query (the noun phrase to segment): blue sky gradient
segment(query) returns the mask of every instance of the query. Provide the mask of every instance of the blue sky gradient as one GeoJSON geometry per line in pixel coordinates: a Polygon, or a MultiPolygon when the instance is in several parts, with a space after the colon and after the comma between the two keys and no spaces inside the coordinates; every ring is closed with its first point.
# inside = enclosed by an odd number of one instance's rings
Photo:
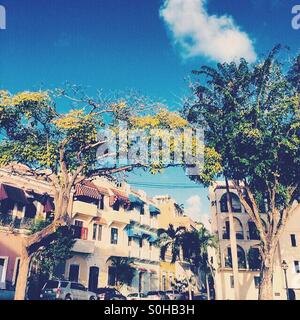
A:
{"type": "MultiPolygon", "coordinates": [[[[216,63],[202,54],[189,59],[184,58],[179,44],[175,40],[170,29],[159,14],[164,0],[0,0],[0,4],[5,6],[7,13],[7,30],[0,30],[0,88],[15,92],[23,90],[36,90],[41,87],[52,88],[61,86],[65,81],[89,87],[92,93],[95,89],[118,90],[135,89],[155,99],[163,100],[173,109],[180,108],[180,97],[188,93],[187,81],[192,70],[203,64],[212,64],[216,63]]],[[[291,7],[300,2],[296,0],[207,0],[207,15],[231,15],[240,30],[246,33],[253,42],[256,54],[261,57],[277,43],[285,44],[291,48],[291,54],[295,54],[299,49],[300,31],[293,30],[291,26],[291,7]]],[[[152,195],[159,193],[168,193],[175,197],[179,203],[185,203],[188,207],[187,199],[193,196],[199,196],[202,202],[201,213],[208,213],[207,189],[199,188],[177,190],[167,189],[161,190],[143,188],[152,195]]],[[[137,173],[130,176],[131,182],[182,183],[194,186],[185,176],[180,168],[155,177],[137,173]]]]}

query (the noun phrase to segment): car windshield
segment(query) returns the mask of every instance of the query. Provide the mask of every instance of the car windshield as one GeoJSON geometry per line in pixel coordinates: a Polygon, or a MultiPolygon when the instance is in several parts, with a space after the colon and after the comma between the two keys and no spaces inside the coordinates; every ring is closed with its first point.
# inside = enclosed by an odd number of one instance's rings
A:
{"type": "Polygon", "coordinates": [[[148,295],[156,295],[160,294],[156,291],[152,291],[148,292],[148,295]]]}
{"type": "Polygon", "coordinates": [[[58,288],[59,284],[59,281],[55,281],[51,280],[49,282],[48,280],[45,286],[45,289],[53,289],[58,288]]]}
{"type": "Polygon", "coordinates": [[[136,293],[132,293],[134,294],[129,294],[128,297],[138,297],[138,294],[136,293]]]}

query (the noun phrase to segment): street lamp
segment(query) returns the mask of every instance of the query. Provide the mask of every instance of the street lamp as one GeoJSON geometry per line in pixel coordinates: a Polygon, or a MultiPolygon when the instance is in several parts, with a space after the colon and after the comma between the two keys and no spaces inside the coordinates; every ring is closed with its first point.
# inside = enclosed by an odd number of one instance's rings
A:
{"type": "Polygon", "coordinates": [[[288,288],[287,273],[288,265],[286,261],[284,260],[283,259],[281,266],[282,270],[283,269],[285,277],[285,282],[286,290],[287,300],[289,300],[289,292],[288,288]]]}

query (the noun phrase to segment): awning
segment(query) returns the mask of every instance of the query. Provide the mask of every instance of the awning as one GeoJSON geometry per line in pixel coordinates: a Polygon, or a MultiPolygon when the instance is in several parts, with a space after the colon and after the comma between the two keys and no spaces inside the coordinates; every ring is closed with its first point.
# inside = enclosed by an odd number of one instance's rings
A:
{"type": "Polygon", "coordinates": [[[110,198],[110,206],[113,206],[114,204],[117,200],[125,206],[123,207],[129,207],[130,205],[130,201],[127,195],[123,192],[116,189],[112,189],[110,190],[114,193],[113,194],[110,198]]]}
{"type": "Polygon", "coordinates": [[[158,236],[156,235],[150,235],[148,241],[151,243],[153,243],[157,241],[158,240],[158,236]]]}
{"type": "Polygon", "coordinates": [[[24,206],[29,204],[29,202],[26,197],[25,193],[23,190],[12,186],[1,184],[0,191],[0,201],[4,200],[9,199],[14,202],[17,203],[24,205],[24,206]]]}
{"type": "Polygon", "coordinates": [[[75,192],[74,196],[85,196],[90,198],[99,200],[102,196],[99,190],[96,185],[89,181],[85,181],[83,182],[75,185],[75,192]]]}
{"type": "Polygon", "coordinates": [[[150,204],[149,206],[149,210],[151,215],[156,215],[160,214],[160,209],[159,209],[153,205],[150,204]]]}
{"type": "Polygon", "coordinates": [[[133,203],[137,204],[141,206],[145,204],[145,202],[140,198],[138,196],[131,193],[129,196],[129,200],[132,204],[133,203]]]}
{"type": "Polygon", "coordinates": [[[127,227],[127,231],[126,229],[128,237],[141,238],[142,238],[143,234],[143,232],[137,228],[133,228],[129,227],[128,229],[127,227]]]}

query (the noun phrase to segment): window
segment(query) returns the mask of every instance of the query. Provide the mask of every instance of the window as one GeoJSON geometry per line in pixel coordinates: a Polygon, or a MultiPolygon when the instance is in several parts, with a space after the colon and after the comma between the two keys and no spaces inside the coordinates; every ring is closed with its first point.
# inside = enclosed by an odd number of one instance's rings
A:
{"type": "Polygon", "coordinates": [[[16,285],[19,273],[20,263],[20,259],[18,256],[15,261],[15,264],[13,278],[13,285],[16,285]]]}
{"type": "Polygon", "coordinates": [[[116,268],[114,267],[109,267],[108,270],[108,286],[115,286],[116,282],[116,268]]]}
{"type": "Polygon", "coordinates": [[[119,200],[116,200],[114,204],[113,205],[113,210],[115,211],[119,211],[120,207],[120,203],[119,200]]]}
{"type": "Polygon", "coordinates": [[[83,221],[77,220],[75,220],[74,225],[78,227],[83,227],[83,221]]]}
{"type": "Polygon", "coordinates": [[[260,276],[255,276],[254,279],[255,288],[258,289],[260,285],[260,276]]]}
{"type": "Polygon", "coordinates": [[[234,277],[232,276],[230,276],[230,287],[233,288],[234,288],[234,277]]]}
{"type": "Polygon", "coordinates": [[[165,291],[167,290],[167,285],[166,280],[167,282],[166,275],[167,274],[163,274],[162,277],[162,290],[165,291]]]}
{"type": "Polygon", "coordinates": [[[295,272],[298,273],[300,273],[300,265],[299,261],[294,261],[295,268],[295,272]]]}
{"type": "Polygon", "coordinates": [[[104,196],[100,196],[102,197],[99,199],[98,209],[103,210],[104,208],[104,196]]]}
{"type": "Polygon", "coordinates": [[[291,245],[292,247],[296,247],[297,246],[296,239],[296,235],[294,234],[292,234],[290,235],[291,239],[291,245]]]}
{"type": "Polygon", "coordinates": [[[114,228],[111,228],[111,244],[116,244],[114,245],[118,244],[118,229],[114,228]]]}
{"type": "Polygon", "coordinates": [[[86,291],[86,289],[83,285],[79,283],[73,283],[75,282],[71,283],[71,289],[83,291],[86,291]]]}
{"type": "Polygon", "coordinates": [[[144,205],[141,205],[140,210],[140,214],[142,215],[146,214],[145,213],[144,205]]]}
{"type": "Polygon", "coordinates": [[[97,232],[98,226],[99,225],[95,224],[93,226],[93,235],[92,239],[95,240],[97,239],[97,232]]]}
{"type": "Polygon", "coordinates": [[[102,225],[98,225],[98,241],[102,241],[102,230],[103,226],[102,225]]]}
{"type": "Polygon", "coordinates": [[[70,265],[69,274],[69,281],[78,282],[79,274],[79,265],[72,264],[70,265]]]}
{"type": "Polygon", "coordinates": [[[8,262],[8,257],[0,257],[0,286],[1,284],[1,283],[5,283],[6,279],[6,275],[8,262]]]}
{"type": "MultiPolygon", "coordinates": [[[[232,206],[233,212],[238,213],[242,212],[242,209],[240,201],[238,196],[235,194],[231,192],[230,193],[232,202],[232,206]]],[[[226,193],[221,197],[220,204],[220,208],[222,213],[224,213],[228,212],[227,195],[227,193],[226,193]]]]}

